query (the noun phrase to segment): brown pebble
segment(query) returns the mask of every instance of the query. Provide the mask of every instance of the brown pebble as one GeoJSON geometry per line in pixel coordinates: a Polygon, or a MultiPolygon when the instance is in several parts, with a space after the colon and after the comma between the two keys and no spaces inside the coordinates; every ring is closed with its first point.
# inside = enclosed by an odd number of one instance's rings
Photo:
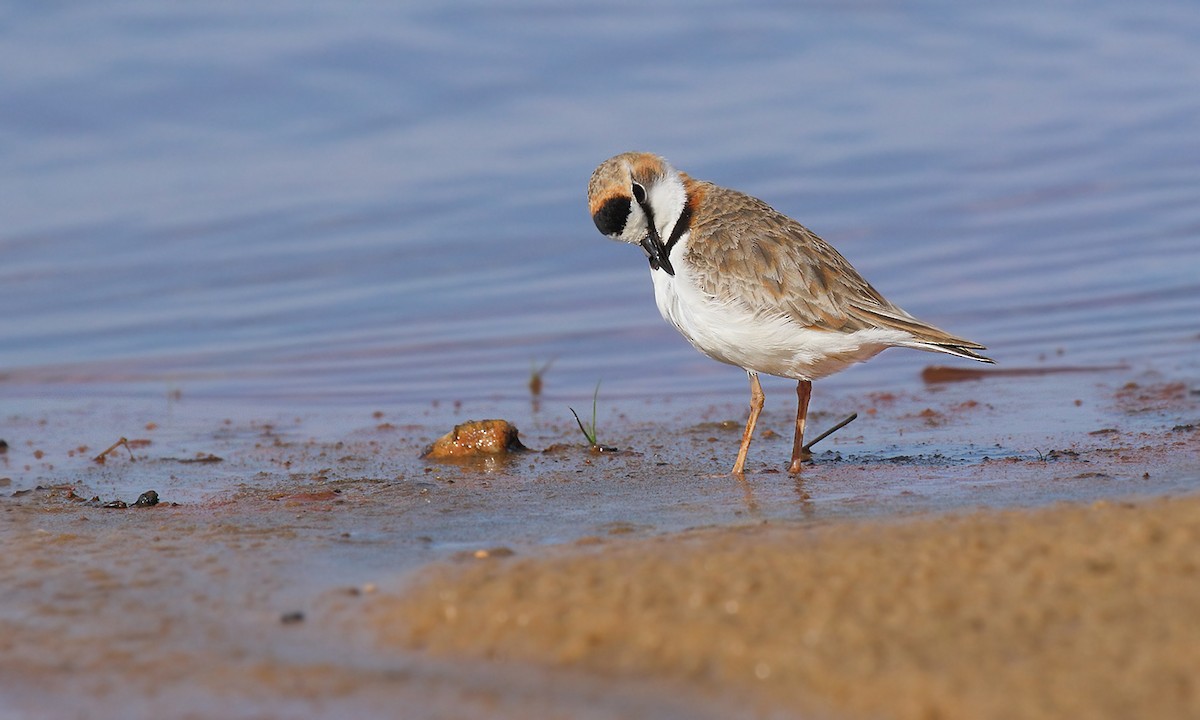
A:
{"type": "Polygon", "coordinates": [[[520,442],[517,428],[505,420],[499,419],[477,421],[468,421],[458,425],[450,432],[438,439],[425,450],[422,457],[429,459],[453,459],[502,454],[526,449],[520,442]]]}

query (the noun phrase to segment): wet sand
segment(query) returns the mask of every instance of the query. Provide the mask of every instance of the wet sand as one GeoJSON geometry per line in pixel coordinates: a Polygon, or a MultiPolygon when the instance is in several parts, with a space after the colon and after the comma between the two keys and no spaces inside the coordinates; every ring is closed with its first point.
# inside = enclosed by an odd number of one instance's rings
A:
{"type": "Polygon", "coordinates": [[[368,616],[384,644],[454,655],[582,668],[614,678],[663,677],[686,683],[701,693],[724,687],[761,713],[786,710],[810,717],[936,718],[1200,717],[1200,626],[1195,622],[1200,601],[1200,497],[1137,502],[1106,502],[1036,511],[983,512],[895,522],[845,522],[819,527],[750,527],[701,531],[629,542],[598,540],[540,558],[478,560],[425,572],[416,588],[402,597],[373,599],[368,616]]]}
{"type": "Polygon", "coordinates": [[[573,420],[527,423],[521,439],[536,450],[476,464],[424,462],[420,451],[453,424],[443,416],[414,423],[375,414],[336,440],[313,438],[306,420],[196,420],[181,399],[169,416],[102,417],[99,412],[8,418],[8,450],[0,458],[0,574],[0,717],[161,717],[164,709],[187,717],[323,717],[407,711],[420,717],[1074,717],[1183,716],[1200,711],[1193,676],[1200,640],[1194,620],[1200,589],[1195,549],[1200,536],[1200,395],[1187,382],[1153,372],[1110,369],[1101,372],[934,385],[920,391],[822,395],[815,423],[822,428],[857,408],[861,419],[829,439],[800,479],[779,471],[790,447],[788,407],[768,406],[744,483],[722,474],[740,436],[739,408],[683,408],[604,423],[602,440],[622,449],[595,456],[579,443],[573,420]],[[153,507],[104,508],[150,488],[163,500],[153,507]],[[94,463],[114,428],[131,428],[130,443],[94,463]],[[100,427],[106,441],[80,446],[80,430],[100,427]],[[1037,397],[1038,422],[1020,410],[1037,397]]]}

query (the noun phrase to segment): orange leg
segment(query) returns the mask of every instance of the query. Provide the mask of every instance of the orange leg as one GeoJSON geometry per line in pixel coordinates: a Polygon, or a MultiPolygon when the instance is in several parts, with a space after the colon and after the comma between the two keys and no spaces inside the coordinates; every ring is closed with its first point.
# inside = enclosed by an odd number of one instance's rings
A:
{"type": "Polygon", "coordinates": [[[744,466],[753,431],[759,415],[764,405],[765,397],[758,378],[758,374],[752,371],[747,371],[750,382],[751,397],[750,402],[750,411],[738,454],[732,472],[736,476],[742,476],[744,472],[744,466]]]}
{"type": "Polygon", "coordinates": [[[805,457],[811,455],[803,450],[804,441],[803,440],[808,406],[811,395],[811,380],[799,380],[797,390],[798,402],[795,433],[791,463],[789,469],[789,473],[798,475],[801,471],[801,462],[805,457]]]}

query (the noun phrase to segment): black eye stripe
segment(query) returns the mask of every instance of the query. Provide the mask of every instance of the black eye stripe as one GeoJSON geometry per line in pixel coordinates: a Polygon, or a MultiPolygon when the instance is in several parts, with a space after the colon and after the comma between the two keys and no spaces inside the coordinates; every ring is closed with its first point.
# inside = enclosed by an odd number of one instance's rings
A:
{"type": "Polygon", "coordinates": [[[609,199],[593,215],[593,221],[600,232],[605,235],[612,235],[620,233],[624,228],[630,212],[631,204],[630,197],[615,197],[609,199]]]}

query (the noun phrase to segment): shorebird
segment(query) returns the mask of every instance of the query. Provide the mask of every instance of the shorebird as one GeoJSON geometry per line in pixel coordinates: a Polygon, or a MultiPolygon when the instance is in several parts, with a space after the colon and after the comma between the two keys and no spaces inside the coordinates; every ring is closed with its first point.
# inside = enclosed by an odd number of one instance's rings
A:
{"type": "Polygon", "coordinates": [[[803,440],[812,381],[871,358],[890,346],[939,352],[988,363],[994,362],[978,352],[985,346],[957,337],[919,320],[883,297],[828,243],[796,221],[749,195],[690,177],[658,155],[630,151],[606,160],[592,174],[588,188],[589,209],[598,231],[612,239],[640,246],[648,259],[659,313],[699,351],[718,361],[744,368],[750,380],[750,411],[732,474],[742,476],[753,431],[765,399],[757,374],[762,373],[798,380],[795,433],[789,472],[799,474],[804,457],[803,440]]]}

